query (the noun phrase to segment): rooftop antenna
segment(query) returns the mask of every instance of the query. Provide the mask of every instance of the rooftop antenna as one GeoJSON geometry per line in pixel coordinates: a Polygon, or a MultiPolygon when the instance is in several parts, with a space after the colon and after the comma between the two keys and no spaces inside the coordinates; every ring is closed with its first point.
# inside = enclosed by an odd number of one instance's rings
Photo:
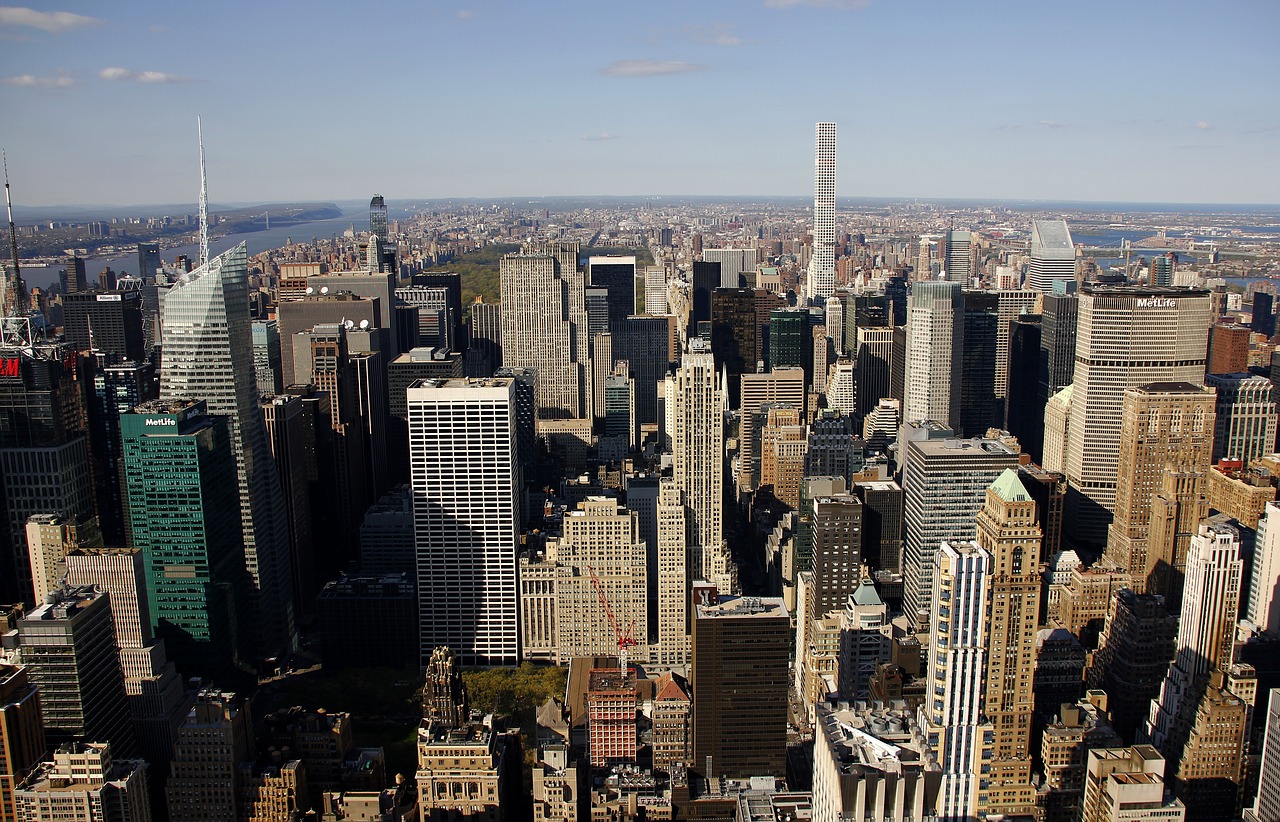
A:
{"type": "Polygon", "coordinates": [[[10,240],[10,248],[13,272],[9,282],[5,283],[4,302],[4,313],[5,317],[26,316],[28,309],[28,296],[25,285],[21,277],[18,246],[16,236],[16,227],[13,217],[9,177],[7,169],[7,152],[0,152],[2,158],[5,178],[5,191],[10,240]]]}
{"type": "Polygon", "coordinates": [[[201,121],[198,115],[197,120],[201,181],[199,201],[199,249],[198,266],[204,266],[209,260],[207,183],[201,121]]]}

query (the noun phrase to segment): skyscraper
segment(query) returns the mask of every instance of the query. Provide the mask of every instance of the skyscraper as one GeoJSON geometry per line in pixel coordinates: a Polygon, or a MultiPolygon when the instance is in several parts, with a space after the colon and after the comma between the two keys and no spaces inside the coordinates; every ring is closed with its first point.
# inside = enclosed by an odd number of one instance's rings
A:
{"type": "Polygon", "coordinates": [[[973,256],[973,236],[971,231],[952,228],[946,232],[943,242],[944,257],[943,264],[943,279],[959,283],[964,287],[969,287],[971,278],[975,275],[973,256]]]}
{"type": "Polygon", "coordinates": [[[1115,506],[1119,443],[1124,389],[1155,382],[1200,382],[1204,376],[1210,308],[1208,291],[1176,288],[1157,289],[1126,286],[1087,286],[1080,297],[1076,362],[1065,451],[1065,471],[1069,484],[1067,501],[1069,530],[1078,541],[1101,545],[1115,506]]]}
{"type": "Polygon", "coordinates": [[[374,195],[371,200],[369,214],[369,232],[384,243],[388,241],[388,223],[387,208],[382,195],[374,195]]]}
{"type": "Polygon", "coordinates": [[[1217,391],[1216,411],[1213,441],[1213,458],[1215,462],[1224,458],[1239,460],[1247,466],[1255,459],[1273,452],[1276,443],[1277,421],[1277,400],[1280,390],[1266,377],[1245,373],[1209,374],[1205,379],[1206,386],[1217,391]]]}
{"type": "Polygon", "coordinates": [[[654,657],[659,664],[676,665],[688,664],[690,655],[690,629],[689,608],[692,577],[687,539],[687,519],[686,508],[681,490],[672,480],[664,478],[659,481],[657,508],[657,631],[658,647],[654,657]]]}
{"type": "Polygon", "coordinates": [[[1066,221],[1058,220],[1033,220],[1030,246],[1031,258],[1026,284],[1027,288],[1047,294],[1053,292],[1055,282],[1075,282],[1076,251],[1066,221]]]}
{"type": "Polygon", "coordinates": [[[863,531],[863,504],[857,496],[842,494],[818,497],[812,500],[812,554],[814,618],[845,607],[849,597],[858,588],[861,578],[863,531]]]}
{"type": "Polygon", "coordinates": [[[624,333],[624,319],[636,313],[636,256],[607,255],[609,256],[589,256],[588,261],[588,284],[592,287],[605,289],[607,293],[608,319],[608,329],[616,336],[624,333]]]}
{"type": "Polygon", "coordinates": [[[976,517],[983,505],[986,490],[1006,468],[1017,468],[1019,453],[1001,441],[988,439],[957,439],[949,428],[935,424],[904,427],[903,458],[904,535],[902,569],[904,576],[904,610],[910,618],[938,601],[929,599],[935,562],[934,557],[942,541],[957,543],[974,539],[976,517]]]}
{"type": "Polygon", "coordinates": [[[757,248],[708,248],[702,251],[702,260],[719,263],[721,277],[720,288],[753,288],[757,257],[757,248]]]}
{"type": "Polygon", "coordinates": [[[958,425],[960,413],[960,391],[963,359],[958,354],[963,348],[964,299],[959,282],[922,282],[915,285],[908,300],[907,346],[905,360],[903,422],[930,420],[947,425],[958,425]]]}
{"type": "Polygon", "coordinates": [[[237,818],[238,795],[241,778],[240,764],[251,759],[253,734],[249,702],[235,694],[206,689],[198,693],[194,704],[178,732],[174,759],[167,788],[168,809],[173,822],[221,822],[237,818]]]}
{"type": "Polygon", "coordinates": [[[420,380],[407,389],[414,512],[422,660],[425,665],[436,646],[447,645],[468,665],[515,665],[519,660],[516,559],[520,504],[518,497],[522,485],[517,453],[515,381],[507,377],[484,380],[420,380]]]}
{"type": "Polygon", "coordinates": [[[113,361],[126,360],[138,362],[146,360],[148,352],[145,345],[142,291],[138,290],[86,291],[66,295],[63,300],[65,337],[67,344],[79,351],[90,351],[103,354],[113,361]]]}
{"type": "Polygon", "coordinates": [[[61,822],[148,822],[152,819],[147,790],[147,761],[112,757],[112,744],[105,742],[74,741],[58,746],[22,784],[13,794],[17,819],[38,822],[57,820],[61,822]]]}
{"type": "Polygon", "coordinates": [[[1152,498],[1162,490],[1164,473],[1186,471],[1203,473],[1209,469],[1212,444],[1214,394],[1210,390],[1188,383],[1160,382],[1124,390],[1118,453],[1118,474],[1125,479],[1115,489],[1114,518],[1109,526],[1106,559],[1113,566],[1129,574],[1138,593],[1145,592],[1149,575],[1158,572],[1148,551],[1149,530],[1152,516],[1152,498]]]}
{"type": "Polygon", "coordinates": [[[124,475],[133,544],[142,552],[146,578],[146,596],[151,625],[185,675],[220,673],[228,668],[243,642],[231,633],[236,626],[248,636],[255,630],[237,610],[247,584],[234,479],[235,465],[227,418],[207,415],[205,401],[185,401],[146,403],[121,417],[124,475]]]}
{"type": "Polygon", "coordinates": [[[0,821],[13,822],[17,819],[13,804],[13,792],[32,768],[38,763],[46,748],[39,691],[29,678],[27,668],[0,662],[0,821]]]}
{"type": "Polygon", "coordinates": [[[810,262],[806,284],[806,293],[810,301],[819,300],[823,302],[835,292],[835,222],[836,158],[836,123],[817,123],[815,130],[815,169],[813,223],[813,252],[810,262]]]}
{"type": "Polygon", "coordinates": [[[93,462],[93,474],[99,523],[105,543],[113,545],[128,544],[125,499],[122,495],[123,482],[122,443],[120,432],[120,415],[152,397],[157,386],[154,381],[154,369],[151,364],[123,363],[97,369],[93,378],[93,391],[89,404],[90,445],[93,462]]]}
{"type": "Polygon", "coordinates": [[[246,568],[252,581],[243,618],[253,638],[254,654],[264,659],[288,648],[294,634],[289,545],[286,515],[280,486],[265,435],[253,363],[251,320],[248,312],[246,247],[242,243],[216,257],[175,283],[166,295],[163,311],[163,348],[165,356],[161,377],[161,400],[169,401],[195,397],[206,401],[208,413],[229,418],[232,448],[235,455],[246,568]]]}
{"type": "Polygon", "coordinates": [[[584,275],[578,270],[578,243],[528,244],[517,253],[505,255],[501,261],[501,330],[504,366],[537,369],[537,407],[539,419],[582,418],[588,415],[589,383],[586,370],[589,359],[584,275]]]}
{"type": "Polygon", "coordinates": [[[1038,377],[1039,401],[1045,403],[1058,392],[1071,385],[1074,374],[1079,295],[1075,292],[1073,279],[1070,292],[1056,290],[1044,293],[1041,326],[1041,367],[1038,377]]]}

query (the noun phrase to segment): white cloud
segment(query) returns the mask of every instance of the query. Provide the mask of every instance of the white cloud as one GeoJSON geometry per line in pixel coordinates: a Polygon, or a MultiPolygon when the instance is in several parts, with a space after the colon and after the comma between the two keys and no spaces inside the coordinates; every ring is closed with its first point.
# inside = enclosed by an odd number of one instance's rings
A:
{"type": "Polygon", "coordinates": [[[598,132],[600,133],[584,135],[582,138],[583,141],[595,142],[600,141],[610,141],[618,138],[618,135],[607,132],[598,132]]]}
{"type": "Polygon", "coordinates": [[[0,6],[0,27],[24,27],[35,28],[50,33],[61,33],[75,29],[102,25],[104,21],[99,19],[64,11],[44,12],[24,7],[16,7],[0,6]]]}
{"type": "Polygon", "coordinates": [[[1206,121],[1202,120],[1195,123],[1195,128],[1202,130],[1208,130],[1212,129],[1212,125],[1206,121]]]}
{"type": "Polygon", "coordinates": [[[1065,128],[1064,124],[1058,121],[1049,119],[1043,119],[1038,121],[1039,124],[1051,129],[1065,128]]]}
{"type": "Polygon", "coordinates": [[[170,27],[162,24],[154,24],[147,27],[147,32],[154,34],[160,34],[170,31],[170,27]]]}
{"type": "Polygon", "coordinates": [[[190,82],[192,78],[156,71],[147,71],[137,72],[121,67],[108,67],[100,71],[98,76],[102,79],[110,81],[131,81],[146,84],[161,84],[190,82]]]}
{"type": "Polygon", "coordinates": [[[75,85],[75,80],[69,73],[61,73],[51,77],[44,77],[27,74],[0,78],[0,85],[29,88],[68,88],[75,85]]]}
{"type": "Polygon", "coordinates": [[[601,73],[612,76],[651,76],[690,73],[708,69],[707,65],[676,61],[641,60],[619,60],[602,69],[601,73]]]}
{"type": "Polygon", "coordinates": [[[871,4],[871,0],[765,0],[764,5],[772,8],[785,9],[800,6],[807,6],[817,8],[839,9],[844,10],[864,8],[871,4]]]}
{"type": "Polygon", "coordinates": [[[456,13],[456,17],[461,20],[468,20],[474,18],[475,12],[469,9],[459,9],[456,13]]]}

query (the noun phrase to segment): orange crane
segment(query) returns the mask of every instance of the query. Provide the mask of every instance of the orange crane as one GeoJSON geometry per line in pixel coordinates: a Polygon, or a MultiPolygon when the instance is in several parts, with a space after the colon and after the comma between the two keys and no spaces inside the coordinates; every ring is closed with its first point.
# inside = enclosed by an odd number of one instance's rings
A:
{"type": "Polygon", "coordinates": [[[629,671],[629,648],[638,644],[633,635],[635,628],[635,622],[633,618],[625,634],[621,629],[615,614],[607,599],[603,586],[593,568],[589,564],[586,568],[589,574],[594,589],[616,638],[618,649],[619,668],[624,672],[629,671]]]}

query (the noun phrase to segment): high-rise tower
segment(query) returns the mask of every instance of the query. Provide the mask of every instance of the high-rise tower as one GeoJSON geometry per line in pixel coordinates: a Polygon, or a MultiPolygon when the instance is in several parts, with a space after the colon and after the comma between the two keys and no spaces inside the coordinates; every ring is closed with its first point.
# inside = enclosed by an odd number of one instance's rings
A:
{"type": "Polygon", "coordinates": [[[243,242],[186,275],[170,288],[164,302],[162,343],[165,356],[161,377],[161,399],[168,402],[192,398],[206,400],[208,413],[228,417],[236,462],[246,566],[252,581],[244,619],[248,619],[254,654],[266,659],[288,647],[294,634],[288,530],[282,491],[266,437],[259,402],[253,359],[251,321],[248,309],[247,251],[243,242]]]}
{"type": "Polygon", "coordinates": [[[369,220],[369,232],[384,243],[388,241],[388,220],[386,204],[382,195],[378,194],[373,196],[370,203],[369,220]]]}
{"type": "Polygon", "coordinates": [[[419,598],[421,659],[427,665],[436,646],[447,645],[465,665],[513,665],[519,662],[516,553],[520,505],[518,497],[522,484],[517,454],[515,379],[495,378],[487,380],[418,380],[407,389],[419,598]]]}
{"type": "Polygon", "coordinates": [[[1087,286],[1080,296],[1076,358],[1070,414],[1065,450],[1065,472],[1069,481],[1067,521],[1077,541],[1101,545],[1115,507],[1123,396],[1125,389],[1155,382],[1201,383],[1204,375],[1211,302],[1207,291],[1179,288],[1144,288],[1128,286],[1087,286]]]}
{"type": "Polygon", "coordinates": [[[816,128],[814,201],[813,216],[814,225],[813,238],[813,251],[809,266],[806,292],[810,300],[818,299],[824,302],[835,291],[835,206],[836,172],[836,123],[817,123],[816,128]]]}
{"type": "Polygon", "coordinates": [[[1067,223],[1061,220],[1034,220],[1032,226],[1032,234],[1030,247],[1031,259],[1027,281],[1027,288],[1046,293],[1053,292],[1055,282],[1075,282],[1075,249],[1067,223]]]}
{"type": "Polygon", "coordinates": [[[964,297],[959,282],[921,282],[914,286],[908,301],[907,346],[905,362],[905,401],[903,411],[903,422],[934,421],[953,426],[959,425],[961,375],[963,360],[959,354],[963,345],[964,321],[964,297]]]}

